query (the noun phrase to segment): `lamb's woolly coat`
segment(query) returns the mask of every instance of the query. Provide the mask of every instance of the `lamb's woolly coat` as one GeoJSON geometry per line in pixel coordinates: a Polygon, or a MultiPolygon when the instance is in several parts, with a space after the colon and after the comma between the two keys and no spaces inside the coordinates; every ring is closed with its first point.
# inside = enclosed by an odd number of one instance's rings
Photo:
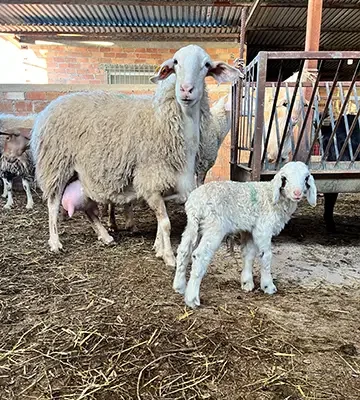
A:
{"type": "MultiPolygon", "coordinates": [[[[33,114],[26,116],[17,116],[10,114],[0,114],[0,132],[11,133],[18,133],[18,129],[32,129],[35,120],[38,114],[33,114]]],[[[0,154],[2,153],[4,144],[5,137],[0,135],[0,154]]]]}
{"type": "MultiPolygon", "coordinates": [[[[145,197],[156,191],[163,192],[176,186],[177,175],[183,171],[187,162],[187,148],[198,148],[199,143],[184,141],[182,114],[178,103],[175,98],[175,80],[170,77],[158,85],[154,99],[134,96],[122,98],[114,94],[102,92],[76,93],[63,96],[53,101],[36,119],[31,139],[31,147],[36,163],[36,178],[45,198],[61,193],[71,178],[77,174],[83,186],[85,194],[98,203],[112,202],[121,204],[125,201],[122,192],[134,189],[138,197],[145,197]]],[[[205,91],[201,101],[200,134],[208,130],[210,115],[207,91],[205,91]]]]}
{"type": "Polygon", "coordinates": [[[207,172],[212,168],[216,161],[219,149],[230,129],[231,125],[231,113],[225,106],[226,95],[211,107],[211,118],[209,127],[207,132],[203,132],[200,141],[200,145],[196,165],[196,174],[204,180],[207,172]]]}

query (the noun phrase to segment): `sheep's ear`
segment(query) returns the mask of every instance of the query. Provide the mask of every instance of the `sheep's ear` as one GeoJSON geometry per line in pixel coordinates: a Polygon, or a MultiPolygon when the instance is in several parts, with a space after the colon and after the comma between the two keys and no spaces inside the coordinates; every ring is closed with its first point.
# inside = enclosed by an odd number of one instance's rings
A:
{"type": "Polygon", "coordinates": [[[227,82],[232,82],[240,78],[243,79],[244,75],[243,71],[230,66],[226,63],[221,61],[215,61],[217,62],[212,61],[211,65],[207,74],[207,76],[212,76],[218,83],[227,82]]]}
{"type": "Polygon", "coordinates": [[[278,202],[280,198],[280,191],[283,185],[281,173],[278,173],[274,176],[273,181],[273,204],[279,203],[278,202]]]}
{"type": "Polygon", "coordinates": [[[31,134],[31,130],[33,129],[29,128],[22,128],[18,129],[19,134],[25,138],[25,139],[30,140],[31,134]]]}
{"type": "Polygon", "coordinates": [[[156,74],[152,77],[151,76],[150,81],[153,83],[157,83],[160,81],[165,79],[175,72],[174,67],[174,61],[173,59],[169,59],[161,64],[161,66],[156,70],[156,74]]]}
{"type": "Polygon", "coordinates": [[[307,186],[307,200],[310,205],[314,207],[316,206],[317,198],[317,189],[315,183],[315,181],[312,175],[309,175],[309,177],[306,184],[307,186]]]}

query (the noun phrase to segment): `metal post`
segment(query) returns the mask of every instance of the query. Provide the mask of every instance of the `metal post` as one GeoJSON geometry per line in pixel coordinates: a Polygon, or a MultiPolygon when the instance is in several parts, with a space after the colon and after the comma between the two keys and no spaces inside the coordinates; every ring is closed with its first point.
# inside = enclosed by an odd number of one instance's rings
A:
{"type": "Polygon", "coordinates": [[[247,9],[246,7],[243,7],[241,13],[241,18],[240,37],[240,49],[239,56],[240,60],[244,60],[244,51],[245,43],[246,29],[247,9]]]}

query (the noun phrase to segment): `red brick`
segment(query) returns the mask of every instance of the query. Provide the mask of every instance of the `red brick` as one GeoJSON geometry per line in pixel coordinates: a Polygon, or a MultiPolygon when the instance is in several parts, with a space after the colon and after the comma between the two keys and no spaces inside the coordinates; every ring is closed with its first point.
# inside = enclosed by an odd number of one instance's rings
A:
{"type": "Polygon", "coordinates": [[[49,103],[48,101],[33,101],[32,104],[32,108],[34,113],[38,113],[42,111],[49,103]]]}
{"type": "Polygon", "coordinates": [[[32,111],[32,102],[30,101],[26,101],[26,100],[24,101],[14,101],[15,112],[18,113],[31,113],[32,111]]]}
{"type": "Polygon", "coordinates": [[[12,101],[4,100],[5,101],[0,101],[0,112],[7,113],[12,113],[14,112],[13,103],[12,101]]]}
{"type": "Polygon", "coordinates": [[[25,94],[25,98],[28,100],[45,100],[46,98],[46,93],[44,92],[26,92],[25,94]]]}
{"type": "Polygon", "coordinates": [[[49,100],[53,100],[57,98],[63,94],[62,92],[46,92],[46,99],[49,100]]]}

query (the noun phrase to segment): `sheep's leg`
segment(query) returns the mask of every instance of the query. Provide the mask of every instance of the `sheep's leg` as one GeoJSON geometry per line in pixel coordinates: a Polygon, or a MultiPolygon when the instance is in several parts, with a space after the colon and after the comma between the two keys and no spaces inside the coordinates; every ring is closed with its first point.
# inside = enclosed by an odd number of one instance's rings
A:
{"type": "Polygon", "coordinates": [[[127,203],[124,205],[125,223],[125,229],[130,231],[135,232],[137,231],[137,227],[135,226],[134,217],[133,206],[133,202],[129,202],[131,203],[127,203]]]}
{"type": "Polygon", "coordinates": [[[98,240],[100,240],[105,244],[110,244],[114,242],[114,238],[110,235],[102,224],[97,215],[95,214],[93,209],[89,208],[85,212],[89,220],[91,225],[95,232],[98,236],[98,240]]]}
{"type": "Polygon", "coordinates": [[[339,193],[325,193],[324,196],[324,219],[326,226],[327,231],[331,233],[337,232],[336,231],[336,227],[335,222],[333,217],[334,207],[337,200],[338,194],[339,193]]]}
{"type": "Polygon", "coordinates": [[[261,269],[261,280],[260,284],[261,288],[265,293],[269,294],[273,294],[277,292],[277,289],[273,282],[271,272],[272,253],[271,246],[271,237],[259,234],[257,236],[255,231],[253,234],[254,241],[260,253],[261,269]]]}
{"type": "Polygon", "coordinates": [[[206,172],[204,173],[202,172],[197,174],[197,185],[198,187],[204,184],[206,177],[207,173],[206,172]]]}
{"type": "Polygon", "coordinates": [[[9,180],[5,179],[5,182],[7,194],[7,201],[4,207],[6,209],[10,209],[13,205],[12,187],[12,180],[9,180]]]}
{"type": "Polygon", "coordinates": [[[8,196],[7,184],[7,180],[4,178],[2,178],[3,183],[3,187],[4,187],[2,196],[3,198],[7,198],[8,196]]]}
{"type": "Polygon", "coordinates": [[[60,209],[61,195],[57,194],[49,197],[48,200],[49,225],[49,241],[50,251],[57,252],[63,248],[62,244],[60,243],[57,226],[58,215],[60,209]]]}
{"type": "Polygon", "coordinates": [[[23,187],[26,193],[27,199],[26,209],[32,209],[34,204],[31,192],[30,184],[26,179],[22,179],[22,181],[23,187]]]}
{"type": "Polygon", "coordinates": [[[169,218],[167,212],[165,203],[160,193],[154,193],[151,197],[146,200],[150,208],[155,212],[158,226],[157,231],[156,239],[154,245],[156,252],[157,257],[162,257],[166,265],[170,267],[175,267],[175,259],[170,240],[171,226],[169,218]]]}
{"type": "Polygon", "coordinates": [[[119,230],[118,229],[116,222],[115,207],[115,205],[114,204],[110,202],[106,207],[106,208],[108,211],[108,225],[111,230],[115,231],[119,230]]]}
{"type": "Polygon", "coordinates": [[[200,305],[200,287],[203,276],[206,274],[207,268],[216,251],[220,246],[225,234],[221,231],[213,232],[206,232],[202,237],[198,246],[192,255],[192,266],[190,278],[187,285],[185,293],[185,302],[187,306],[194,308],[200,305]]]}
{"type": "Polygon", "coordinates": [[[243,249],[243,269],[241,275],[241,286],[243,290],[247,292],[251,292],[254,288],[253,273],[253,265],[255,257],[257,252],[257,248],[252,238],[252,235],[248,233],[242,233],[241,238],[243,249]]]}

